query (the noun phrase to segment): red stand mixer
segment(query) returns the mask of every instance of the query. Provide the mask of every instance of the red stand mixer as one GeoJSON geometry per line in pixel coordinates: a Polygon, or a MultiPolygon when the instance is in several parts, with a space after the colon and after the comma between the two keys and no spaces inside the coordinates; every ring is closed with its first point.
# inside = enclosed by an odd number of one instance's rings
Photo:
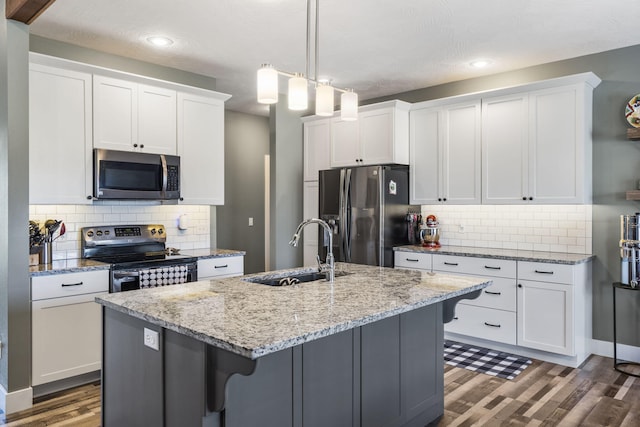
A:
{"type": "Polygon", "coordinates": [[[423,247],[435,249],[442,247],[439,242],[439,223],[435,215],[428,215],[425,220],[425,224],[420,226],[420,237],[423,247]]]}

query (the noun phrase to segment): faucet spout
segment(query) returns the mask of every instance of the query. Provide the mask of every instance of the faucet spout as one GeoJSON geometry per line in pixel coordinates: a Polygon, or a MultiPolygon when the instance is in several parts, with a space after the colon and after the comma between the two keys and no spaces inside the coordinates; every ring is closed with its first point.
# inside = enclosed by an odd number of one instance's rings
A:
{"type": "Polygon", "coordinates": [[[333,245],[333,236],[332,229],[326,221],[316,218],[312,218],[303,221],[299,224],[289,244],[294,247],[297,247],[302,229],[309,224],[317,224],[323,227],[329,235],[329,240],[328,251],[325,263],[319,263],[319,270],[327,273],[326,277],[327,281],[333,282],[335,277],[335,259],[332,251],[333,245]]]}

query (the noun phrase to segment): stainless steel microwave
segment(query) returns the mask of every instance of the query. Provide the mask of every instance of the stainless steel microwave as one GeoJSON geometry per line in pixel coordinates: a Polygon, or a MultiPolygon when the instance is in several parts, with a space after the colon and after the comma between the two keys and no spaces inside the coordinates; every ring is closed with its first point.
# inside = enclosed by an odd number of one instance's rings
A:
{"type": "Polygon", "coordinates": [[[99,149],[94,149],[94,199],[111,199],[120,200],[124,199],[143,200],[180,200],[180,156],[99,149]]]}

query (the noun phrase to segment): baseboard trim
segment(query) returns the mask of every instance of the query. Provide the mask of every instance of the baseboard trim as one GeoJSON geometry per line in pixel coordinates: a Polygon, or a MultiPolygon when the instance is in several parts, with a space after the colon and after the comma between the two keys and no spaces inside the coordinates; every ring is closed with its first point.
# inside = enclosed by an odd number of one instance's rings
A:
{"type": "Polygon", "coordinates": [[[24,389],[11,392],[7,392],[1,384],[0,386],[0,410],[3,411],[5,415],[31,408],[33,405],[33,389],[30,387],[24,389]]]}
{"type": "MultiPolygon", "coordinates": [[[[640,363],[640,347],[638,347],[622,344],[617,344],[617,356],[619,360],[621,360],[640,363]]],[[[591,347],[592,353],[605,357],[613,358],[613,342],[597,340],[593,339],[591,347]]]]}

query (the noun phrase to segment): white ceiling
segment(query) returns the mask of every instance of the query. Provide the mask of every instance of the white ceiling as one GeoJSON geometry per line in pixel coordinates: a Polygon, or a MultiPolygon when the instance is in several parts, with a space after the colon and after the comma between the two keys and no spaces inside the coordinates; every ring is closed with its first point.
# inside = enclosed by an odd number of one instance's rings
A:
{"type": "MultiPolygon", "coordinates": [[[[634,0],[320,0],[320,42],[319,77],[330,77],[336,86],[354,88],[362,100],[474,77],[640,44],[640,6],[634,0]],[[469,66],[469,62],[478,58],[490,58],[492,65],[480,71],[469,66]]],[[[305,72],[306,2],[301,0],[58,0],[30,26],[31,34],[217,78],[217,90],[234,96],[227,103],[228,109],[262,115],[267,114],[266,107],[255,102],[256,71],[262,63],[270,63],[280,70],[305,72]],[[144,41],[149,35],[166,35],[176,42],[164,48],[153,47],[144,41]]],[[[286,86],[285,79],[280,79],[281,88],[286,86]]]]}

